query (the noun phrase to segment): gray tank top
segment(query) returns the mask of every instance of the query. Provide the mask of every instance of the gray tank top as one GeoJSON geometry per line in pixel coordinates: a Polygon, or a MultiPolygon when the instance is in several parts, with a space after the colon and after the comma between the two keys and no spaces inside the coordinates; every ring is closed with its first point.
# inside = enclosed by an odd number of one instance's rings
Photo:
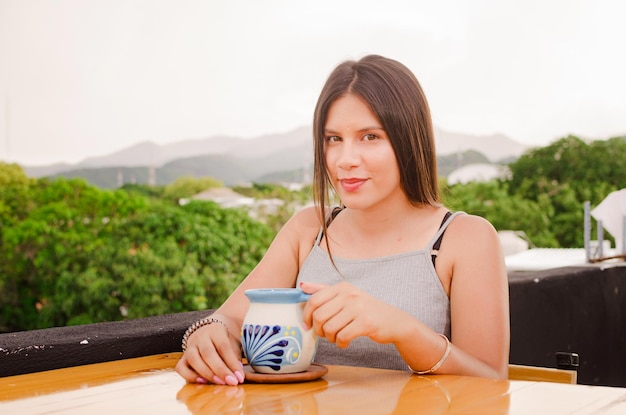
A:
{"type": "MultiPolygon", "coordinates": [[[[319,245],[323,235],[321,230],[309,255],[301,267],[297,279],[297,284],[303,281],[330,285],[345,281],[374,297],[407,312],[437,332],[450,337],[450,302],[435,271],[433,260],[433,247],[453,219],[464,212],[456,212],[449,216],[424,249],[389,256],[367,259],[347,259],[332,257],[341,274],[333,267],[328,254],[319,245]]],[[[353,340],[347,348],[341,349],[323,338],[319,339],[318,351],[315,359],[316,363],[383,368],[401,370],[410,370],[393,344],[379,344],[366,337],[360,337],[353,340]]]]}

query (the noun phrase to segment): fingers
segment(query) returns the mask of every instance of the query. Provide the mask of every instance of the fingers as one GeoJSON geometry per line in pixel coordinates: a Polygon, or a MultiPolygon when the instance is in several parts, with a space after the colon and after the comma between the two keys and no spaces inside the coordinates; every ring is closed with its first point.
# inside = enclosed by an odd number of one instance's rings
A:
{"type": "Polygon", "coordinates": [[[215,381],[215,373],[211,368],[210,363],[205,361],[202,357],[200,350],[195,346],[189,347],[176,365],[176,370],[188,383],[212,383],[225,384],[218,380],[218,382],[215,381]]]}
{"type": "Polygon", "coordinates": [[[325,337],[331,342],[335,342],[335,333],[344,325],[350,321],[346,321],[345,312],[342,318],[341,312],[343,309],[343,304],[334,297],[329,297],[310,299],[311,309],[311,327],[318,336],[325,337]]]}
{"type": "MultiPolygon", "coordinates": [[[[356,289],[352,286],[348,284],[338,284],[333,286],[327,287],[322,286],[308,301],[304,311],[304,323],[310,327],[312,327],[317,335],[325,338],[334,343],[339,347],[345,347],[349,344],[351,340],[360,335],[358,325],[355,324],[358,317],[354,312],[358,307],[355,308],[352,302],[355,298],[356,289]]],[[[314,284],[307,284],[302,290],[309,289],[313,290],[318,287],[314,284]]]]}
{"type": "Polygon", "coordinates": [[[221,385],[236,385],[244,382],[245,378],[237,341],[228,335],[228,331],[221,324],[212,324],[199,329],[189,338],[187,350],[176,365],[176,371],[189,383],[213,383],[221,385]]]}
{"type": "MultiPolygon", "coordinates": [[[[312,315],[313,311],[317,308],[317,305],[311,305],[311,299],[309,299],[303,313],[303,322],[306,329],[313,327],[312,315]]],[[[314,294],[327,287],[326,285],[321,284],[317,284],[306,282],[300,282],[300,288],[304,293],[309,294],[314,294]]],[[[319,303],[324,300],[316,300],[316,303],[319,303]]]]}
{"type": "Polygon", "coordinates": [[[350,313],[338,311],[328,319],[320,318],[320,324],[319,329],[314,322],[314,327],[319,335],[325,337],[331,342],[336,344],[340,348],[344,348],[348,346],[351,340],[358,336],[354,333],[357,330],[355,318],[350,313]]]}
{"type": "Polygon", "coordinates": [[[229,385],[233,386],[244,382],[245,377],[242,362],[236,355],[230,342],[221,343],[217,341],[214,343],[209,342],[198,348],[199,354],[191,354],[190,359],[193,368],[198,372],[200,376],[210,382],[221,385],[229,385]]]}
{"type": "MultiPolygon", "coordinates": [[[[245,379],[245,374],[242,359],[241,347],[239,342],[231,337],[231,346],[223,350],[219,349],[218,350],[219,355],[222,356],[223,361],[226,366],[235,377],[239,383],[243,383],[245,379]]],[[[222,378],[228,385],[229,383],[226,378],[229,374],[224,373],[222,378]]],[[[219,377],[220,377],[219,372],[217,372],[219,377]]]]}
{"type": "MultiPolygon", "coordinates": [[[[313,313],[318,310],[318,308],[326,303],[332,296],[330,288],[333,288],[320,284],[316,284],[305,282],[301,282],[300,287],[302,291],[308,294],[312,294],[305,306],[303,312],[303,322],[306,328],[310,328],[314,326],[313,321],[313,313]],[[328,288],[325,291],[324,288],[328,288]]],[[[317,330],[316,334],[323,336],[317,330]]]]}
{"type": "Polygon", "coordinates": [[[301,282],[300,285],[300,289],[301,287],[302,291],[308,294],[313,294],[317,292],[326,287],[327,287],[327,285],[321,284],[316,284],[308,282],[301,282]]]}
{"type": "Polygon", "coordinates": [[[175,371],[189,383],[201,383],[204,379],[199,377],[198,373],[189,366],[187,360],[187,353],[185,353],[177,363],[175,367],[175,371]]]}

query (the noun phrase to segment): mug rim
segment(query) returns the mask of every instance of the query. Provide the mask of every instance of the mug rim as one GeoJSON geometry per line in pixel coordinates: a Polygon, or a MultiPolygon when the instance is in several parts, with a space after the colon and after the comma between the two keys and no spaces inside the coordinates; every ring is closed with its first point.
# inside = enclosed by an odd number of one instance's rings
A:
{"type": "Polygon", "coordinates": [[[310,296],[310,294],[306,294],[300,288],[257,288],[255,289],[249,289],[245,291],[245,294],[252,303],[283,304],[306,302],[310,296]]]}

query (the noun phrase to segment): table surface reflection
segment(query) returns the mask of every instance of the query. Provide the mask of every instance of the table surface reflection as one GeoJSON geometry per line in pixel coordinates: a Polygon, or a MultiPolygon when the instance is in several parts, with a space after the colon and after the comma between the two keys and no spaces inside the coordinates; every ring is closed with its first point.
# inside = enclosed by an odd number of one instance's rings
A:
{"type": "Polygon", "coordinates": [[[397,371],[339,366],[328,366],[329,372],[320,380],[289,384],[261,384],[247,383],[237,386],[229,386],[186,384],[172,369],[181,354],[172,353],[9,377],[0,378],[0,414],[7,414],[195,414],[465,414],[626,414],[626,388],[620,388],[521,381],[495,380],[472,377],[439,375],[419,376],[397,371]]]}

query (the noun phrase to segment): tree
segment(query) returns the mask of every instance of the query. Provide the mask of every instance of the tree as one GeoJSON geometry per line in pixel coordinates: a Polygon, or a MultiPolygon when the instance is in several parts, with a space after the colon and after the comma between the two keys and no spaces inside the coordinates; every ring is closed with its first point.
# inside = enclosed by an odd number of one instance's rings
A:
{"type": "Polygon", "coordinates": [[[215,307],[220,304],[261,259],[274,234],[268,227],[251,219],[243,212],[224,209],[211,202],[193,202],[183,207],[121,190],[100,190],[79,179],[41,180],[31,182],[24,193],[27,206],[8,228],[4,228],[0,244],[0,331],[10,331],[117,320],[215,307]]]}
{"type": "Polygon", "coordinates": [[[547,225],[551,228],[560,247],[581,247],[583,243],[583,206],[585,201],[589,201],[593,206],[599,204],[610,192],[622,188],[626,182],[626,171],[623,167],[626,163],[626,138],[620,137],[586,143],[576,136],[568,136],[546,147],[536,149],[528,152],[509,165],[512,174],[508,188],[509,195],[527,200],[539,202],[549,213],[547,225]]]}
{"type": "Polygon", "coordinates": [[[39,313],[45,309],[55,291],[57,278],[67,272],[73,273],[84,268],[89,261],[91,253],[100,247],[98,233],[112,221],[124,218],[147,206],[145,198],[131,198],[124,192],[102,191],[88,185],[81,179],[60,179],[53,182],[43,179],[33,182],[28,188],[20,216],[9,227],[3,228],[0,250],[0,266],[2,290],[0,294],[0,326],[16,327],[26,329],[59,324],[59,320],[49,321],[39,321],[39,313]]]}
{"type": "Polygon", "coordinates": [[[497,230],[523,230],[535,246],[554,247],[559,245],[551,229],[549,221],[551,209],[550,202],[544,199],[537,201],[532,201],[516,195],[510,196],[507,191],[508,182],[495,180],[486,182],[472,182],[465,184],[456,184],[450,187],[444,186],[443,196],[445,204],[454,210],[459,210],[483,217],[491,222],[497,230]]]}
{"type": "Polygon", "coordinates": [[[547,194],[554,197],[562,189],[565,184],[569,185],[578,199],[582,196],[590,196],[592,205],[598,203],[607,195],[603,193],[608,189],[616,190],[624,186],[626,182],[626,171],[623,167],[626,163],[626,139],[620,137],[604,141],[600,140],[587,144],[579,138],[574,136],[569,136],[555,142],[548,146],[532,150],[521,156],[517,161],[510,164],[511,176],[509,189],[511,194],[516,194],[532,200],[537,200],[540,194],[547,194]],[[597,188],[601,188],[602,192],[592,191],[597,188]]]}
{"type": "Polygon", "coordinates": [[[189,176],[185,176],[177,179],[170,184],[165,186],[163,194],[163,197],[176,202],[181,198],[190,197],[196,194],[211,188],[220,187],[224,185],[221,182],[209,177],[197,178],[189,176]]]}

